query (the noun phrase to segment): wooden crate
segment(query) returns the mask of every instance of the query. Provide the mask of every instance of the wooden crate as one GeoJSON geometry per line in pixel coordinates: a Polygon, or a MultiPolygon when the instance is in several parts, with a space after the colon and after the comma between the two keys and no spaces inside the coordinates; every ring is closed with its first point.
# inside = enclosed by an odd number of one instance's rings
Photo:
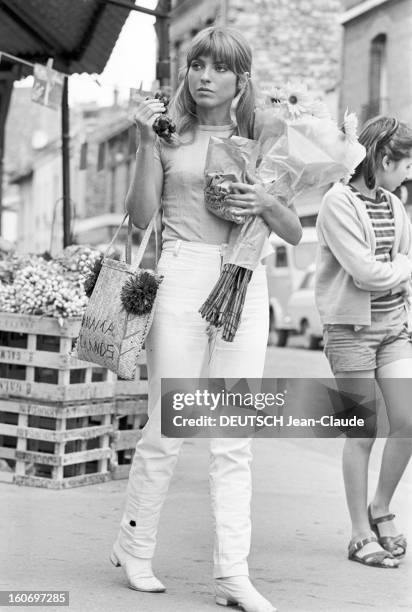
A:
{"type": "Polygon", "coordinates": [[[113,434],[111,444],[112,452],[110,466],[111,475],[113,479],[118,479],[127,478],[130,470],[136,444],[141,434],[141,430],[144,426],[147,420],[147,395],[142,395],[131,397],[116,397],[115,410],[113,417],[113,434]]]}
{"type": "Polygon", "coordinates": [[[0,398],[22,397],[50,401],[78,401],[113,397],[116,392],[117,375],[105,368],[71,357],[70,352],[79,333],[81,318],[65,319],[61,327],[55,318],[30,315],[24,315],[1,312],[0,317],[0,398]]]}
{"type": "Polygon", "coordinates": [[[61,327],[56,319],[30,315],[0,313],[0,480],[35,486],[62,488],[105,481],[109,479],[127,477],[137,438],[146,419],[148,382],[145,351],[139,357],[135,380],[131,381],[119,380],[116,375],[105,368],[73,358],[69,354],[80,329],[81,319],[66,319],[61,327]],[[1,469],[9,465],[10,471],[1,469]]]}
{"type": "Polygon", "coordinates": [[[0,404],[0,458],[7,461],[13,472],[0,472],[1,479],[18,484],[59,489],[102,482],[110,479],[110,459],[113,452],[110,446],[110,440],[113,433],[113,417],[115,409],[115,401],[103,400],[69,403],[58,402],[50,403],[25,400],[1,399],[0,404]]]}

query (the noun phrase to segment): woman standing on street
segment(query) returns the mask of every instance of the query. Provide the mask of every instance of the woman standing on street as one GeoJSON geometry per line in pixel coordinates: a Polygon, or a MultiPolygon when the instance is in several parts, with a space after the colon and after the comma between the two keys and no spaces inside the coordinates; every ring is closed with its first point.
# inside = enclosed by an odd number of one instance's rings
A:
{"type": "MultiPolygon", "coordinates": [[[[366,147],[366,157],[356,170],[349,185],[335,184],[324,197],[319,213],[317,225],[320,247],[317,270],[316,298],[324,329],[325,352],[335,376],[349,381],[353,391],[354,379],[377,379],[385,401],[391,434],[385,444],[377,488],[371,503],[367,507],[368,477],[368,464],[374,438],[346,438],[343,455],[343,472],[348,506],[352,523],[352,535],[349,545],[349,559],[367,565],[384,568],[396,568],[406,551],[407,542],[399,532],[389,507],[394,493],[411,456],[412,446],[412,413],[410,409],[410,396],[412,373],[412,343],[408,328],[408,312],[412,267],[412,238],[411,225],[403,205],[392,193],[410,174],[412,166],[412,129],[393,118],[381,116],[370,120],[363,128],[358,141],[366,147]],[[396,384],[390,378],[398,378],[396,384]]],[[[345,389],[345,381],[340,379],[339,386],[345,389]]]]}
{"type": "MultiPolygon", "coordinates": [[[[177,124],[178,144],[168,143],[155,137],[151,124],[165,108],[159,100],[152,99],[138,103],[135,119],[140,131],[140,145],[137,153],[135,174],[127,197],[127,207],[135,225],[144,229],[161,203],[162,211],[162,252],[157,270],[165,277],[159,289],[153,325],[146,342],[149,383],[149,418],[137,445],[129,480],[126,507],[111,559],[125,569],[131,589],[161,593],[166,587],[153,575],[151,563],[155,548],[158,520],[182,442],[178,439],[160,437],[160,378],[241,377],[261,378],[263,371],[268,332],[268,301],[265,270],[261,265],[255,270],[249,286],[240,326],[234,342],[226,342],[218,335],[212,351],[205,322],[197,312],[219,277],[223,251],[233,224],[217,217],[206,210],[204,203],[204,168],[210,136],[227,138],[235,133],[252,139],[255,100],[251,79],[251,50],[242,36],[235,30],[213,27],[202,31],[193,40],[188,52],[186,72],[168,112],[177,124]],[[231,122],[231,108],[236,103],[237,126],[231,122]]],[[[214,567],[216,602],[223,605],[241,604],[246,612],[271,612],[275,609],[249,582],[247,560],[250,546],[251,440],[243,438],[211,439],[210,489],[215,526],[214,567]]],[[[237,206],[247,214],[260,214],[271,229],[290,243],[297,244],[301,234],[300,224],[293,207],[287,208],[265,193],[261,185],[237,183],[237,206]]]]}

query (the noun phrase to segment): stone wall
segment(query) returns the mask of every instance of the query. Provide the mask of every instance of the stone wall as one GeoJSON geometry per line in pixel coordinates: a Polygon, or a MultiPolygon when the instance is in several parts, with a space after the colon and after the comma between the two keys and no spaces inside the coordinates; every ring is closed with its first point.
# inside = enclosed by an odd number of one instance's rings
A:
{"type": "Polygon", "coordinates": [[[225,3],[217,0],[196,0],[192,2],[181,2],[175,7],[171,25],[172,56],[175,62],[174,73],[176,79],[177,70],[176,65],[184,63],[185,50],[194,33],[212,22],[222,23],[224,19],[223,6],[227,7],[227,23],[241,31],[249,41],[254,51],[254,75],[261,86],[277,86],[291,79],[303,80],[312,89],[318,92],[334,91],[339,81],[341,30],[339,19],[341,11],[340,0],[238,0],[229,0],[225,3]]]}
{"type": "Polygon", "coordinates": [[[228,14],[228,22],[242,31],[253,47],[255,62],[255,75],[259,83],[264,86],[273,85],[278,86],[290,79],[303,80],[313,91],[324,92],[335,89],[339,79],[341,28],[338,20],[341,9],[340,0],[255,0],[252,12],[251,3],[243,0],[230,0],[228,14]]]}

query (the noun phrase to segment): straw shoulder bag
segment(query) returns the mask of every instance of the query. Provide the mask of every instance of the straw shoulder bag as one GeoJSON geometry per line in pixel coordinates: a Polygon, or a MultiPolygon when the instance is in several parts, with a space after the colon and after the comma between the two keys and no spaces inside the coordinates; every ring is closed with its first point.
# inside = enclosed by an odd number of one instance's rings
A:
{"type": "Polygon", "coordinates": [[[135,264],[131,264],[131,243],[132,223],[129,216],[125,261],[118,261],[106,257],[129,213],[126,213],[103,257],[101,269],[82,320],[80,331],[73,354],[80,359],[101,365],[117,373],[121,379],[134,379],[138,356],[142,349],[153,319],[156,292],[162,278],[153,272],[139,268],[145,250],[154,228],[156,233],[156,257],[157,251],[156,213],[150,221],[138,250],[135,264]]]}

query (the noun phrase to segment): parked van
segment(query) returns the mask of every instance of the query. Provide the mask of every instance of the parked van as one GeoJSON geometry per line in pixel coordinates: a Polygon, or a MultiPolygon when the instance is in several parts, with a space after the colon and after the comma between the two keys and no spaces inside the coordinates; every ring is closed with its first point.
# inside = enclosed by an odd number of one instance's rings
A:
{"type": "Polygon", "coordinates": [[[274,252],[265,259],[269,293],[270,343],[285,347],[290,329],[290,325],[286,313],[286,307],[292,293],[298,289],[309,265],[315,262],[318,243],[315,227],[304,227],[301,240],[298,245],[292,246],[274,234],[271,234],[270,239],[274,252]]]}

